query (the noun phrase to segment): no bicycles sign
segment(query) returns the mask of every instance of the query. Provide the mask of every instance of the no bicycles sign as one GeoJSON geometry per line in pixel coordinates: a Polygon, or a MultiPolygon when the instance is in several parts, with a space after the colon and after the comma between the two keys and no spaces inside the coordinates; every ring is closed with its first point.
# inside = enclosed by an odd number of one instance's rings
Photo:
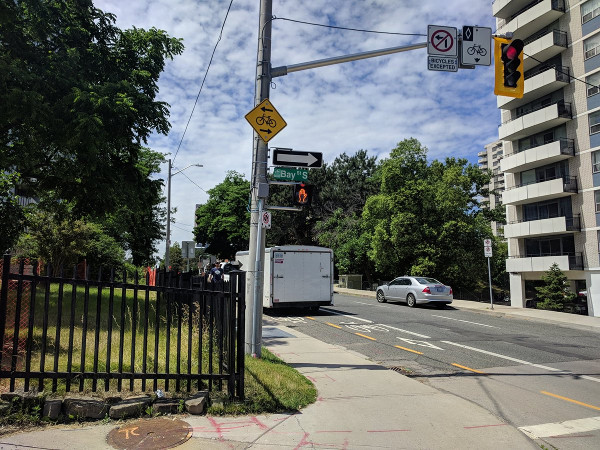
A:
{"type": "Polygon", "coordinates": [[[433,56],[458,57],[458,52],[457,27],[451,27],[432,25],[428,25],[428,55],[433,56]]]}

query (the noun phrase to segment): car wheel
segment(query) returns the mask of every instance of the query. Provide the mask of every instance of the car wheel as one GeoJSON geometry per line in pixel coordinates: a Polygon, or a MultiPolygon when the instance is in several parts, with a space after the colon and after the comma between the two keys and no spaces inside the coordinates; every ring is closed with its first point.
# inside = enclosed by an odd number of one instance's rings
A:
{"type": "Polygon", "coordinates": [[[376,297],[378,302],[381,303],[385,303],[386,301],[383,291],[377,291],[376,297]]]}
{"type": "Polygon", "coordinates": [[[406,301],[407,299],[407,305],[410,307],[415,307],[416,305],[416,300],[415,296],[411,293],[410,292],[407,296],[406,301]]]}

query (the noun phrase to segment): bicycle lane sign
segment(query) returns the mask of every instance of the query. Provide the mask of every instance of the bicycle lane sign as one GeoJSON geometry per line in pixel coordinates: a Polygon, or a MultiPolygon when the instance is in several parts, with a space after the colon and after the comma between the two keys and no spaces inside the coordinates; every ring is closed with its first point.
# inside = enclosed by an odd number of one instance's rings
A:
{"type": "Polygon", "coordinates": [[[491,51],[492,29],[488,27],[463,26],[462,37],[461,59],[461,63],[465,65],[491,65],[491,51]]]}
{"type": "Polygon", "coordinates": [[[269,100],[265,99],[260,103],[245,116],[246,119],[253,128],[262,139],[266,143],[282,130],[287,124],[280,114],[269,100]]]}

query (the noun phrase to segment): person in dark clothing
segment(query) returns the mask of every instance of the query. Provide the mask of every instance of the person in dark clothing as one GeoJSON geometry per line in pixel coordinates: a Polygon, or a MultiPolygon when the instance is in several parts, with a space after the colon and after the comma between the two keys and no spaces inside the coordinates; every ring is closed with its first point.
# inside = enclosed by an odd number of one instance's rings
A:
{"type": "Polygon", "coordinates": [[[221,263],[217,262],[211,270],[210,273],[210,279],[213,286],[214,288],[219,287],[222,285],[223,277],[223,269],[221,269],[221,263]]]}

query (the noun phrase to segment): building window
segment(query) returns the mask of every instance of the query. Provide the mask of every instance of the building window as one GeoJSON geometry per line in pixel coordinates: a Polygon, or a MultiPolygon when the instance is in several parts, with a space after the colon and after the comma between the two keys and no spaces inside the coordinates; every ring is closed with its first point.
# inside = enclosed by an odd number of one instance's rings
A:
{"type": "Polygon", "coordinates": [[[587,77],[586,78],[587,96],[590,97],[599,93],[600,91],[600,72],[597,72],[587,77]]]}
{"type": "Polygon", "coordinates": [[[595,198],[595,211],[596,213],[600,212],[600,190],[596,190],[595,192],[594,190],[595,198]]]}
{"type": "Polygon", "coordinates": [[[597,173],[600,172],[600,151],[596,151],[592,153],[592,165],[593,173],[597,173]]]}
{"type": "Polygon", "coordinates": [[[600,111],[596,111],[596,112],[589,114],[588,118],[589,122],[589,134],[592,135],[600,132],[600,111]]]}
{"type": "Polygon", "coordinates": [[[590,0],[582,5],[581,8],[582,24],[587,22],[591,20],[600,14],[600,0],[590,0]]]}
{"type": "Polygon", "coordinates": [[[584,59],[586,60],[591,58],[595,56],[600,50],[600,34],[597,34],[584,41],[584,59]]]}

